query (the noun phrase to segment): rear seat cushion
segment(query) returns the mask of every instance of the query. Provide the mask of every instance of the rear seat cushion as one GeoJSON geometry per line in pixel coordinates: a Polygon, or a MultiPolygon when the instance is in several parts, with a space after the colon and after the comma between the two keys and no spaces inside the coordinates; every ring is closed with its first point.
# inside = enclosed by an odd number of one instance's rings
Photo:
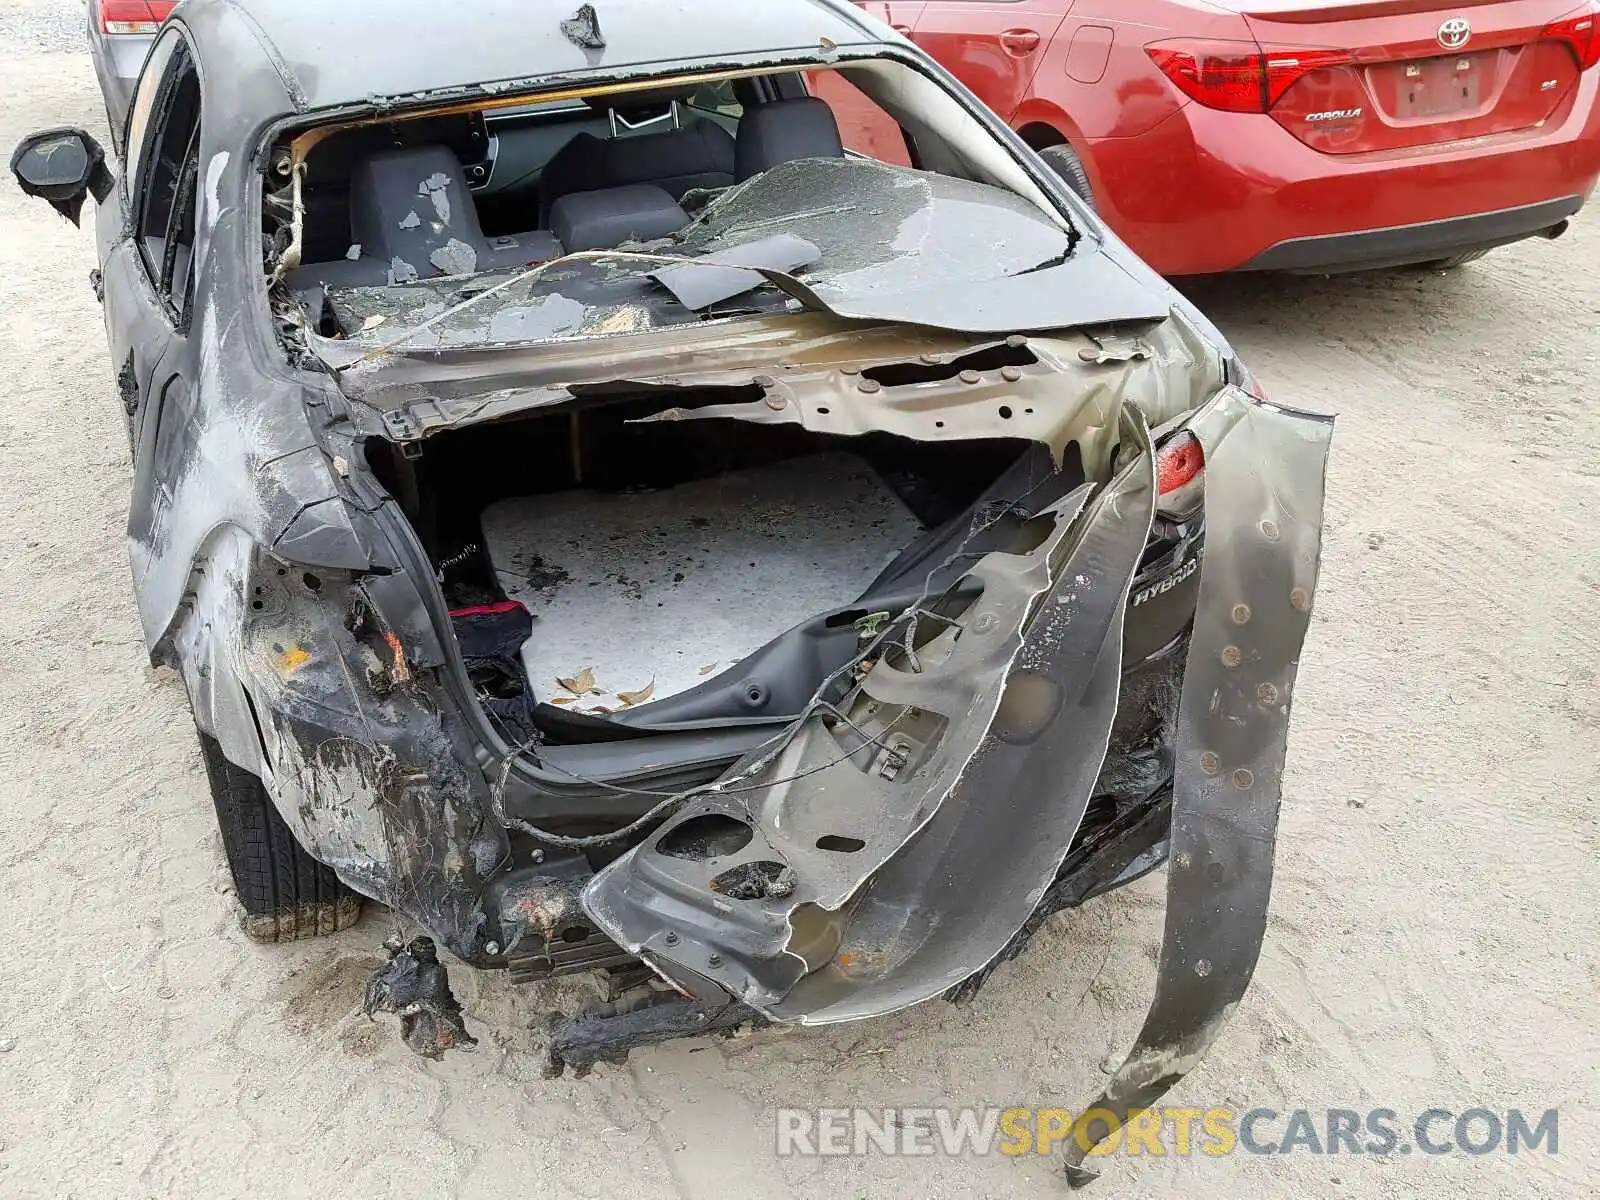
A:
{"type": "Polygon", "coordinates": [[[763,103],[745,110],[739,121],[736,145],[735,176],[741,182],[785,161],[808,158],[842,157],[844,152],[836,118],[826,102],[815,96],[763,103]]]}
{"type": "Polygon", "coordinates": [[[656,185],[635,185],[566,194],[555,201],[551,211],[550,222],[553,232],[568,252],[614,247],[627,240],[661,237],[683,228],[688,222],[688,216],[665,190],[656,185]]]}

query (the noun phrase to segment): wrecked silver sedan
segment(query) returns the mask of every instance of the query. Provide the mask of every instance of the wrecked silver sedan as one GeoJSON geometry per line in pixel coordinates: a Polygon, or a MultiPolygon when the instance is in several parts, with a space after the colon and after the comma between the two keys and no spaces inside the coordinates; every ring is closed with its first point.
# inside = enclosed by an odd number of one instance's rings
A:
{"type": "Polygon", "coordinates": [[[1150,1020],[1101,1104],[1116,1113],[1147,1104],[1195,1063],[1247,986],[1264,928],[1289,705],[1316,582],[1328,420],[1267,403],[1214,328],[1113,239],[1033,153],[917,49],[841,1],[770,0],[695,21],[667,0],[622,0],[506,23],[495,4],[331,6],[301,0],[187,0],[159,36],[137,90],[120,171],[82,130],[49,130],[24,140],[12,162],[19,183],[75,220],[88,193],[98,200],[99,286],[136,468],[128,544],[150,655],[178,669],[189,693],[247,928],[275,940],[343,928],[368,896],[421,927],[370,986],[368,1008],[400,1012],[412,1048],[431,1055],[467,1037],[438,952],[523,980],[604,971],[617,1001],[553,1029],[551,1065],[583,1067],[653,1041],[751,1022],[835,1023],[974,992],[1047,916],[1170,863],[1166,936],[1150,1020]]]}

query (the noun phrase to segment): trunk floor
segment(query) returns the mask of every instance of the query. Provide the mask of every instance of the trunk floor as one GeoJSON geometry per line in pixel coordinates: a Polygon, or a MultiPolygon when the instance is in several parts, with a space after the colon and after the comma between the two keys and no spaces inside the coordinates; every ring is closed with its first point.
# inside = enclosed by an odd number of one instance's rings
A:
{"type": "Polygon", "coordinates": [[[533,631],[521,650],[535,694],[542,701],[573,696],[557,682],[592,667],[598,692],[571,699],[569,712],[622,708],[618,692],[640,692],[649,685],[656,700],[695,687],[806,618],[851,603],[897,553],[922,531],[917,520],[865,461],[849,453],[829,453],[736,472],[659,491],[627,493],[569,491],[503,499],[483,511],[482,528],[487,552],[506,595],[525,603],[534,615],[533,631]]]}

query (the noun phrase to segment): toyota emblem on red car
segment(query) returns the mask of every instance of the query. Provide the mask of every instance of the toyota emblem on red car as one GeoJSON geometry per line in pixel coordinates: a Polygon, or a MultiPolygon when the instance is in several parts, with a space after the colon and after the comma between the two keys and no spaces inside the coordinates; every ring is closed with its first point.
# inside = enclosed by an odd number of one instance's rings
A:
{"type": "Polygon", "coordinates": [[[1463,48],[1471,38],[1471,26],[1467,18],[1455,17],[1444,21],[1439,28],[1437,38],[1440,45],[1447,49],[1454,50],[1463,48]]]}

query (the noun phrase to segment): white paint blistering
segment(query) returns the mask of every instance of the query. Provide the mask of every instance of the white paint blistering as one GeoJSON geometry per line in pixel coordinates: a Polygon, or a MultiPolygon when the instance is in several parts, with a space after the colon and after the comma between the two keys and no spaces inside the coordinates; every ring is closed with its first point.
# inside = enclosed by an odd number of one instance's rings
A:
{"type": "Polygon", "coordinates": [[[230,154],[226,151],[218,151],[211,159],[207,166],[204,189],[204,210],[201,223],[206,228],[213,226],[221,213],[220,190],[221,178],[230,160],[230,154]]]}
{"type": "MultiPolygon", "coordinates": [[[[218,526],[218,514],[235,514],[240,525],[260,529],[265,520],[255,482],[255,454],[263,443],[263,412],[248,407],[231,413],[229,419],[203,419],[197,423],[196,450],[186,461],[187,469],[176,479],[170,505],[157,499],[155,542],[172,561],[190,562],[218,526]]],[[[156,570],[149,548],[130,541],[130,554],[147,645],[154,645],[163,634],[189,583],[187,571],[156,570]]],[[[213,413],[224,388],[220,357],[222,338],[215,309],[208,304],[200,310],[198,371],[191,385],[196,389],[196,413],[213,413]]],[[[231,319],[248,319],[242,311],[231,319]]]]}

